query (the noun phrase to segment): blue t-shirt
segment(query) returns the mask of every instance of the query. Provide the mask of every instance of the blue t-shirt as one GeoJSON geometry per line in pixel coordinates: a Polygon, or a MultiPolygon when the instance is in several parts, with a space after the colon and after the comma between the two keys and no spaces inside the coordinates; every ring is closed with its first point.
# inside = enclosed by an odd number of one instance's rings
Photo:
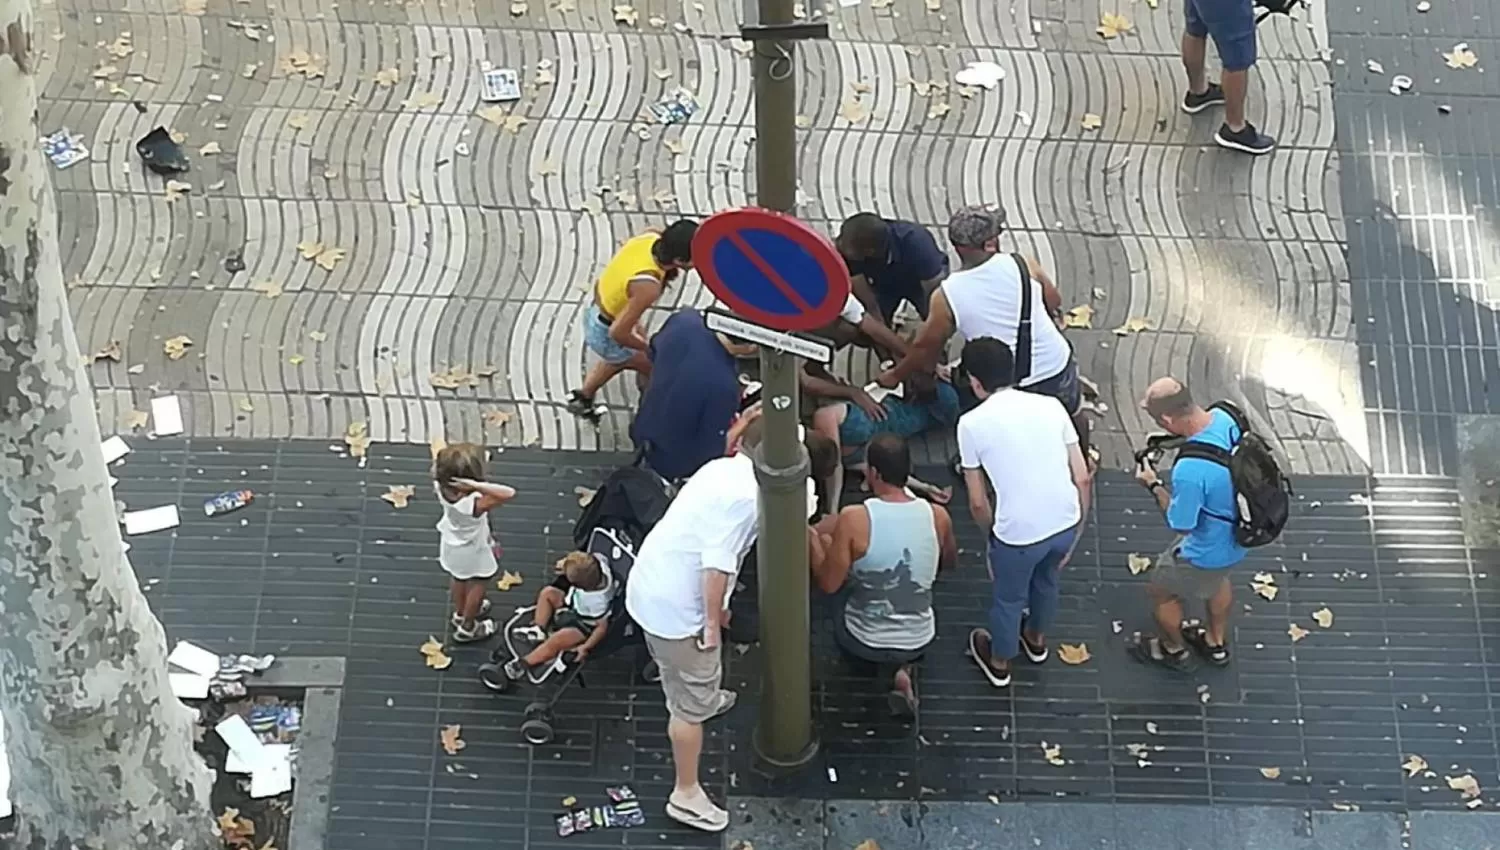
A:
{"type": "MultiPolygon", "coordinates": [[[[1230,472],[1226,467],[1213,461],[1199,458],[1182,458],[1174,463],[1171,474],[1171,499],[1166,515],[1168,525],[1174,530],[1185,535],[1178,555],[1198,568],[1221,569],[1235,565],[1245,557],[1246,550],[1235,541],[1234,530],[1237,507],[1230,472]]],[[[1210,425],[1189,440],[1210,444],[1228,450],[1239,440],[1240,432],[1232,417],[1223,410],[1213,410],[1210,425]]]]}
{"type": "Polygon", "coordinates": [[[630,431],[633,441],[646,447],[646,463],[659,474],[670,479],[689,477],[707,461],[724,456],[726,433],[740,407],[741,391],[736,362],[696,310],[682,309],[669,318],[648,344],[653,370],[630,431]]]}

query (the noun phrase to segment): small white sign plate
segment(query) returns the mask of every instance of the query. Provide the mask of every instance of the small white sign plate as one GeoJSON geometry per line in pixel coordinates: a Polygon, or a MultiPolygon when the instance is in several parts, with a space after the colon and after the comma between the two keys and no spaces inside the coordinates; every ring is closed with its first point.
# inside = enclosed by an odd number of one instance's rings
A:
{"type": "Polygon", "coordinates": [[[711,330],[821,363],[827,364],[832,361],[833,351],[831,344],[791,333],[771,329],[710,309],[705,315],[706,323],[711,330]]]}

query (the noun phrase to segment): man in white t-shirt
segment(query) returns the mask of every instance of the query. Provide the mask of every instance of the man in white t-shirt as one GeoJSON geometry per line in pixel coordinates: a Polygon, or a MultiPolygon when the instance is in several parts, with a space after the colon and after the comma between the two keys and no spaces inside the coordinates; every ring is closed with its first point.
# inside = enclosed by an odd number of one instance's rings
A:
{"type": "MultiPolygon", "coordinates": [[[[666,814],[683,823],[708,831],[721,831],[728,826],[728,813],[709,799],[698,780],[698,763],[703,741],[702,724],[732,708],[737,694],[722,688],[721,633],[729,618],[729,604],[741,563],[757,536],[759,486],[751,457],[743,452],[703,464],[686,482],[658,524],[650,531],[638,552],[626,588],[625,608],[644,635],[649,651],[659,667],[669,716],[668,734],[672,744],[676,781],[667,803],[666,814]]],[[[828,478],[839,458],[831,440],[815,432],[805,432],[804,441],[812,467],[808,484],[809,516],[817,506],[812,482],[828,478]]],[[[746,429],[742,444],[748,448],[760,442],[760,422],[753,422],[746,429]]],[[[821,561],[819,537],[809,528],[810,558],[821,561]]]]}
{"type": "Polygon", "coordinates": [[[1014,387],[1014,357],[1009,347],[998,339],[983,337],[968,341],[963,350],[963,363],[980,404],[959,419],[957,438],[971,515],[982,528],[989,528],[988,561],[993,589],[987,628],[974,628],[969,637],[970,653],[993,686],[1006,687],[1011,681],[1012,660],[1022,648],[1031,662],[1040,664],[1049,656],[1044,633],[1057,612],[1058,574],[1070,555],[1090,497],[1090,474],[1073,424],[1062,405],[1052,396],[1020,391],[1014,387]],[[991,487],[996,495],[993,507],[988,496],[991,487]]]}

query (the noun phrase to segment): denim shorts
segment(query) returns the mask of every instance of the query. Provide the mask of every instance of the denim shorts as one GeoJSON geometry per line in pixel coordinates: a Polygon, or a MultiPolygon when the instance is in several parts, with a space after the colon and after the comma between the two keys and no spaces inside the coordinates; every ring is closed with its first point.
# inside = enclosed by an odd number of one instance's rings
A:
{"type": "Polygon", "coordinates": [[[585,342],[588,348],[608,363],[621,364],[631,359],[636,352],[632,349],[622,345],[612,339],[610,335],[610,326],[597,305],[590,305],[583,315],[583,329],[585,342]]]}
{"type": "Polygon", "coordinates": [[[1051,396],[1059,400],[1070,417],[1077,414],[1080,410],[1082,400],[1077,361],[1071,358],[1064,369],[1052,377],[1031,385],[1020,387],[1024,392],[1051,396]]]}
{"type": "Polygon", "coordinates": [[[1189,35],[1199,38],[1212,37],[1220,57],[1223,69],[1227,71],[1244,71],[1255,64],[1257,57],[1257,38],[1254,6],[1251,0],[1185,0],[1186,30],[1189,35]]]}

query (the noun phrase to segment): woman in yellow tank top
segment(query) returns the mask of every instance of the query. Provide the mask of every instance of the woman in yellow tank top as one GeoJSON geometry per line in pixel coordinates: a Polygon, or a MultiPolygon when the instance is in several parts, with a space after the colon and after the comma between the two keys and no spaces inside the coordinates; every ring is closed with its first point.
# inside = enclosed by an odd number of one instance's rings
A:
{"type": "Polygon", "coordinates": [[[601,358],[587,372],[582,386],[570,393],[567,404],[570,413],[596,420],[603,412],[594,400],[598,391],[619,373],[627,369],[636,371],[644,382],[651,369],[647,341],[640,326],[644,314],[660,297],[665,287],[680,271],[692,268],[691,243],[698,226],[695,221],[682,218],[661,231],[649,231],[626,241],[606,265],[594,287],[593,302],[583,313],[583,330],[586,346],[601,358]]]}

